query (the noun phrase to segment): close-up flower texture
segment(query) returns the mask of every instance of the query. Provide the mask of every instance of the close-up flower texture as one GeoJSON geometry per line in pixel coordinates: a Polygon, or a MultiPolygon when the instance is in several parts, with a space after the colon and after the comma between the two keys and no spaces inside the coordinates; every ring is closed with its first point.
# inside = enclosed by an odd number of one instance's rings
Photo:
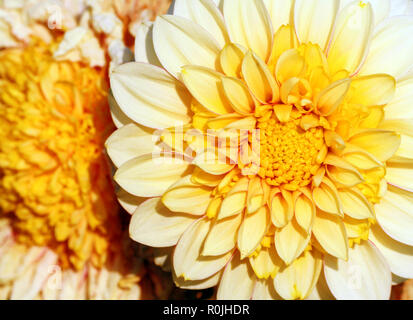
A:
{"type": "Polygon", "coordinates": [[[158,264],[170,265],[175,285],[185,289],[217,288],[216,299],[390,299],[392,285],[413,277],[413,67],[413,14],[411,1],[383,0],[360,1],[284,0],[175,0],[168,15],[159,15],[153,24],[142,25],[136,32],[135,61],[117,66],[110,71],[112,113],[118,129],[106,142],[107,151],[117,169],[113,179],[123,190],[118,199],[133,214],[129,227],[130,237],[137,242],[159,249],[158,264]]]}
{"type": "Polygon", "coordinates": [[[136,300],[159,299],[278,300],[413,300],[413,37],[413,0],[0,0],[0,300],[136,300]]]}
{"type": "MultiPolygon", "coordinates": [[[[118,11],[123,8],[119,0],[117,7],[110,1],[0,1],[0,74],[0,299],[132,299],[155,298],[154,281],[145,281],[151,277],[143,257],[128,238],[124,228],[112,181],[110,164],[104,152],[104,142],[114,129],[108,102],[108,68],[123,62],[122,58],[133,55],[124,43],[125,25],[118,11]]],[[[136,19],[140,19],[139,12],[134,10],[136,19]]]]}

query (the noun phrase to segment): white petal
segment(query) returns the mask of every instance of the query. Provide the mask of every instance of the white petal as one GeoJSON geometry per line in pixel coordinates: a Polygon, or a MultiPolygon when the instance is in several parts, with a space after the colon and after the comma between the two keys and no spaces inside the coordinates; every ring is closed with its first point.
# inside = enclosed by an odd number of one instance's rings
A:
{"type": "Polygon", "coordinates": [[[111,89],[108,95],[108,101],[112,118],[112,119],[114,123],[117,128],[120,128],[128,124],[134,123],[135,122],[131,119],[123,112],[113,96],[112,90],[111,89]]]}
{"type": "Polygon", "coordinates": [[[411,103],[413,100],[413,77],[398,82],[396,87],[396,91],[394,97],[386,107],[385,110],[385,119],[409,119],[413,118],[413,108],[411,108],[411,103]]]}
{"type": "Polygon", "coordinates": [[[298,38],[301,43],[309,43],[318,44],[323,51],[326,47],[331,34],[339,7],[340,0],[333,0],[329,1],[321,0],[297,0],[295,3],[295,9],[294,13],[295,17],[295,25],[298,38]]]}
{"type": "Polygon", "coordinates": [[[406,14],[406,12],[408,9],[409,4],[409,0],[391,0],[390,17],[395,16],[402,15],[406,14]]]}
{"type": "Polygon", "coordinates": [[[173,274],[173,279],[176,286],[182,289],[191,290],[202,290],[214,287],[218,284],[222,275],[222,272],[219,272],[210,277],[206,279],[194,281],[192,280],[186,280],[181,277],[180,278],[176,277],[176,275],[174,271],[173,274]]]}
{"type": "Polygon", "coordinates": [[[380,225],[387,234],[397,241],[413,246],[413,193],[389,185],[387,192],[381,202],[375,206],[376,216],[380,225]]]}
{"type": "Polygon", "coordinates": [[[218,55],[220,51],[221,47],[208,31],[192,21],[178,16],[164,15],[157,18],[155,22],[153,34],[155,50],[158,57],[165,69],[178,79],[182,67],[186,65],[193,65],[202,66],[214,69],[216,64],[218,55]]]}
{"type": "Polygon", "coordinates": [[[233,257],[233,258],[227,266],[224,271],[220,284],[218,288],[217,297],[218,300],[247,300],[251,299],[256,280],[254,272],[249,264],[248,260],[241,261],[238,254],[233,257]]]}
{"type": "Polygon", "coordinates": [[[366,56],[370,38],[372,34],[374,24],[373,10],[368,2],[366,7],[360,2],[354,1],[342,10],[338,15],[333,38],[328,53],[328,60],[332,74],[344,69],[352,74],[355,73],[366,56]]]}
{"type": "Polygon", "coordinates": [[[392,272],[398,276],[405,278],[413,278],[413,246],[409,246],[401,243],[394,240],[385,233],[380,227],[376,225],[371,230],[369,237],[370,240],[375,244],[386,259],[389,265],[392,272]]]}
{"type": "Polygon", "coordinates": [[[269,280],[260,279],[262,280],[257,280],[256,284],[254,288],[252,299],[255,300],[282,300],[282,299],[275,290],[274,285],[272,279],[267,279],[269,280]]]}
{"type": "Polygon", "coordinates": [[[328,287],[325,277],[324,272],[321,272],[317,283],[310,295],[305,299],[308,300],[334,300],[335,298],[328,287]]]}
{"type": "Polygon", "coordinates": [[[413,17],[395,17],[387,20],[385,25],[375,34],[372,41],[370,50],[365,63],[360,71],[360,75],[365,75],[382,73],[389,74],[396,78],[398,78],[408,72],[413,65],[413,57],[409,54],[405,53],[413,51],[413,43],[408,40],[413,31],[413,17]]]}
{"type": "Polygon", "coordinates": [[[143,63],[132,62],[121,65],[114,69],[110,77],[113,94],[122,111],[131,119],[145,126],[157,129],[170,128],[168,127],[179,126],[188,123],[190,119],[188,114],[192,97],[182,84],[169,75],[167,72],[160,68],[143,63]]]}
{"type": "Polygon", "coordinates": [[[123,189],[120,188],[120,190],[116,192],[116,195],[120,204],[124,210],[130,214],[133,214],[139,205],[143,203],[143,202],[147,200],[146,198],[138,197],[135,196],[130,194],[123,189]]]}
{"type": "Polygon", "coordinates": [[[202,27],[210,33],[216,40],[222,48],[229,40],[229,39],[222,14],[219,10],[215,3],[211,0],[200,0],[196,1],[190,0],[176,0],[174,7],[174,15],[183,17],[193,21],[202,27]]]}
{"type": "Polygon", "coordinates": [[[264,3],[268,11],[271,18],[274,32],[277,32],[282,25],[286,25],[290,24],[293,0],[263,0],[264,3]]]}
{"type": "MultiPolygon", "coordinates": [[[[371,4],[374,14],[375,21],[375,25],[377,25],[385,19],[389,15],[391,4],[393,5],[393,3],[398,1],[400,0],[366,0],[363,2],[368,2],[371,4]]],[[[350,3],[355,1],[353,0],[341,0],[340,3],[340,8],[342,9],[350,3]]],[[[407,0],[403,0],[401,1],[405,1],[407,0]]]]}
{"type": "Polygon", "coordinates": [[[163,205],[159,198],[154,198],[146,201],[139,206],[133,215],[129,227],[129,233],[131,238],[135,241],[153,247],[166,247],[175,245],[181,236],[196,219],[192,216],[171,212],[163,205]]]}
{"type": "Polygon", "coordinates": [[[173,258],[173,265],[177,276],[182,277],[186,280],[194,280],[194,281],[206,279],[210,277],[219,271],[225,266],[232,256],[232,252],[217,257],[209,256],[204,256],[201,254],[204,241],[211,227],[211,220],[204,218],[199,220],[187,229],[176,246],[173,258]]]}
{"type": "Polygon", "coordinates": [[[250,49],[262,59],[262,60],[267,61],[271,52],[273,37],[272,23],[268,12],[262,0],[252,0],[248,1],[242,0],[225,0],[223,8],[225,19],[230,36],[232,42],[240,44],[245,47],[250,49]]]}
{"type": "Polygon", "coordinates": [[[360,245],[355,245],[355,247],[349,250],[349,258],[347,262],[343,260],[335,258],[329,255],[325,257],[325,265],[324,270],[328,286],[336,298],[342,300],[380,300],[389,299],[390,295],[392,282],[390,269],[385,260],[377,248],[373,246],[370,242],[364,242],[360,245]]]}
{"type": "Polygon", "coordinates": [[[153,42],[153,22],[143,22],[138,28],[136,32],[135,43],[135,62],[141,62],[148,63],[156,66],[161,67],[161,63],[156,55],[153,42]]]}
{"type": "Polygon", "coordinates": [[[155,146],[158,139],[153,130],[144,127],[137,124],[129,124],[124,126],[113,133],[107,140],[105,144],[109,156],[117,168],[121,166],[121,165],[134,158],[157,151],[161,149],[155,146]]]}
{"type": "Polygon", "coordinates": [[[274,279],[274,285],[277,292],[282,298],[291,300],[292,299],[305,299],[312,291],[319,278],[322,266],[322,260],[318,255],[314,256],[311,252],[307,251],[302,256],[284,269],[277,273],[274,279]]]}
{"type": "Polygon", "coordinates": [[[171,158],[166,156],[147,154],[129,161],[122,165],[115,174],[114,179],[121,187],[133,195],[143,197],[149,197],[160,196],[174,183],[181,178],[188,169],[189,165],[185,160],[177,158],[171,158]]]}

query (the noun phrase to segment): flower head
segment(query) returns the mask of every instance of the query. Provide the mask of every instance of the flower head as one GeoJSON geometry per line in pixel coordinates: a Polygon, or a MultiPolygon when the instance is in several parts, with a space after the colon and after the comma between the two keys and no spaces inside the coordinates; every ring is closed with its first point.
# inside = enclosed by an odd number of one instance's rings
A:
{"type": "Polygon", "coordinates": [[[413,42],[408,39],[413,29],[413,18],[409,16],[392,16],[395,9],[389,1],[316,1],[244,0],[198,1],[175,0],[172,14],[158,17],[153,26],[143,26],[138,31],[134,62],[119,66],[111,74],[112,110],[118,129],[107,141],[108,152],[118,169],[114,178],[125,191],[119,198],[133,215],[129,230],[133,240],[155,247],[174,247],[172,260],[175,283],[183,288],[198,289],[218,285],[218,298],[294,299],[317,298],[389,298],[393,274],[406,278],[412,277],[412,229],[413,191],[411,166],[413,155],[409,147],[412,126],[409,109],[412,77],[407,74],[413,64],[412,56],[413,42]]]}
{"type": "MultiPolygon", "coordinates": [[[[0,298],[25,299],[141,299],[152,295],[149,280],[142,279],[149,269],[143,264],[145,258],[126,237],[110,174],[111,168],[104,152],[103,143],[114,130],[108,104],[108,82],[107,73],[110,63],[116,65],[127,59],[129,49],[124,43],[124,22],[116,16],[114,6],[105,6],[106,1],[76,1],[34,1],[21,5],[5,1],[0,4],[0,31],[11,31],[9,38],[15,41],[10,49],[0,50],[0,298]],[[1,27],[7,15],[19,17],[28,31],[27,38],[19,38],[13,29],[1,27]],[[54,29],[49,25],[53,8],[65,18],[54,29]]],[[[158,276],[149,274],[156,281],[158,276]]]]}

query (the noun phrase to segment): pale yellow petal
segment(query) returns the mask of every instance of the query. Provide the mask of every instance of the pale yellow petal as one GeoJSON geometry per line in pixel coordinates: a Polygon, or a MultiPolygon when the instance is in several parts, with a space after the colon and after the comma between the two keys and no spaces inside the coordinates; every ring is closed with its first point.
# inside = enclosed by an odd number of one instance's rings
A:
{"type": "Polygon", "coordinates": [[[191,225],[185,232],[180,239],[174,251],[173,262],[174,270],[177,276],[178,277],[182,277],[186,280],[192,280],[194,281],[206,279],[212,276],[221,270],[229,261],[232,255],[231,252],[217,257],[209,256],[202,256],[202,250],[204,241],[210,229],[212,223],[208,218],[203,218],[191,225]]]}
{"type": "Polygon", "coordinates": [[[374,17],[370,2],[366,4],[354,1],[352,4],[344,8],[338,15],[331,45],[328,51],[328,62],[330,66],[330,70],[332,74],[344,69],[352,74],[356,72],[365,58],[372,33],[374,25],[374,17]]]}
{"type": "Polygon", "coordinates": [[[223,8],[224,16],[230,36],[231,42],[240,44],[256,53],[262,60],[267,61],[272,46],[273,36],[272,24],[270,16],[262,0],[253,0],[249,1],[239,0],[226,0],[223,4],[223,8]]]}
{"type": "Polygon", "coordinates": [[[299,299],[304,299],[311,293],[317,282],[322,268],[322,260],[319,256],[307,251],[300,258],[296,260],[290,265],[286,267],[278,273],[274,279],[274,285],[276,290],[281,297],[288,300],[299,299]]]}
{"type": "Polygon", "coordinates": [[[318,211],[315,218],[313,226],[313,233],[317,240],[326,252],[331,255],[340,259],[347,260],[348,254],[348,241],[346,231],[343,223],[340,217],[318,211]]]}
{"type": "Polygon", "coordinates": [[[188,123],[190,119],[188,115],[190,108],[191,96],[184,86],[172,77],[163,69],[143,63],[131,62],[119,66],[114,69],[110,76],[111,87],[116,101],[124,113],[130,118],[136,122],[148,127],[159,129],[182,125],[188,123]]]}
{"type": "Polygon", "coordinates": [[[162,203],[159,198],[153,198],[142,203],[137,209],[133,215],[129,227],[129,233],[131,238],[135,241],[153,247],[166,247],[175,245],[181,236],[189,226],[195,222],[195,218],[188,215],[174,213],[168,210],[162,203]]]}
{"type": "Polygon", "coordinates": [[[253,253],[262,240],[265,235],[269,225],[269,220],[270,220],[268,207],[264,206],[255,213],[246,216],[243,221],[238,233],[238,237],[237,242],[238,246],[242,259],[248,256],[253,253]]]}
{"type": "Polygon", "coordinates": [[[230,104],[226,97],[221,81],[223,75],[211,69],[194,66],[185,66],[182,71],[182,78],[186,86],[193,96],[208,110],[216,114],[221,115],[233,112],[230,104]]]}
{"type": "Polygon", "coordinates": [[[226,253],[230,251],[235,248],[237,242],[237,238],[238,230],[242,221],[242,215],[237,215],[224,220],[216,221],[212,226],[211,230],[208,235],[205,241],[204,246],[202,253],[205,256],[218,256],[226,253]]]}
{"type": "Polygon", "coordinates": [[[148,197],[160,196],[174,183],[182,177],[189,168],[189,164],[181,158],[173,158],[163,155],[156,155],[148,154],[131,160],[122,165],[116,172],[114,178],[117,183],[124,189],[135,196],[148,197]]]}
{"type": "Polygon", "coordinates": [[[277,84],[275,80],[267,66],[261,59],[252,52],[248,52],[245,57],[243,61],[242,68],[242,75],[248,87],[254,95],[259,101],[263,103],[270,102],[274,102],[278,101],[279,97],[279,89],[277,84]]]}
{"type": "Polygon", "coordinates": [[[204,215],[212,198],[211,199],[212,188],[195,184],[191,180],[191,176],[186,176],[175,183],[163,194],[162,199],[163,204],[170,210],[174,212],[178,212],[196,215],[204,215]]]}
{"type": "Polygon", "coordinates": [[[165,69],[178,79],[182,66],[189,65],[201,66],[214,69],[216,65],[221,46],[209,32],[195,22],[181,17],[169,15],[158,16],[154,24],[153,40],[156,53],[160,61],[165,69]]]}

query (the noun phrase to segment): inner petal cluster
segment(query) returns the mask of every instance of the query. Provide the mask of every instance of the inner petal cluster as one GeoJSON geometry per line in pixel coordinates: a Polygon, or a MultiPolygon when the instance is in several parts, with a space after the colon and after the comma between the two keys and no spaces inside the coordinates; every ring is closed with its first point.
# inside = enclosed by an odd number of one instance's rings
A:
{"type": "Polygon", "coordinates": [[[259,176],[272,186],[282,186],[286,189],[292,191],[310,184],[312,176],[316,174],[322,160],[322,152],[324,144],[324,136],[322,128],[311,128],[306,131],[300,127],[300,115],[296,113],[296,119],[293,118],[287,122],[280,122],[274,114],[266,121],[258,122],[257,128],[260,129],[260,150],[261,164],[259,172],[259,176]]]}

